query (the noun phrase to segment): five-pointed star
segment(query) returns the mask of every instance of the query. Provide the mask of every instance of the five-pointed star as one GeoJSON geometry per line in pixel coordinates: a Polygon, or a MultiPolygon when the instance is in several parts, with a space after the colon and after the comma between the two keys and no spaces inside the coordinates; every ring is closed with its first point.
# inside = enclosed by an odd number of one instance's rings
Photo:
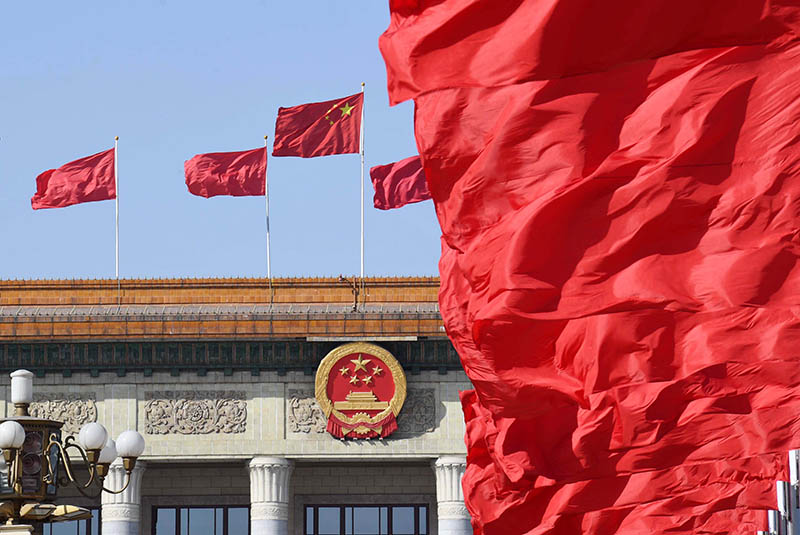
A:
{"type": "Polygon", "coordinates": [[[366,376],[363,380],[364,383],[368,385],[371,384],[372,384],[373,378],[372,376],[366,376]]]}
{"type": "Polygon", "coordinates": [[[359,353],[358,359],[352,360],[351,361],[355,366],[354,372],[359,372],[357,371],[362,370],[366,373],[368,373],[366,366],[372,360],[364,360],[359,353]]]}
{"type": "Polygon", "coordinates": [[[347,102],[340,109],[341,113],[342,111],[342,116],[346,116],[344,115],[350,116],[351,112],[354,108],[354,106],[350,106],[347,102]]]}
{"type": "Polygon", "coordinates": [[[377,376],[379,376],[383,371],[379,366],[375,366],[374,368],[373,366],[373,374],[377,376]]]}
{"type": "Polygon", "coordinates": [[[351,377],[349,382],[352,384],[357,385],[359,382],[359,378],[355,375],[351,377]]]}
{"type": "Polygon", "coordinates": [[[349,368],[345,367],[343,367],[339,370],[342,376],[348,375],[350,371],[349,368]]]}

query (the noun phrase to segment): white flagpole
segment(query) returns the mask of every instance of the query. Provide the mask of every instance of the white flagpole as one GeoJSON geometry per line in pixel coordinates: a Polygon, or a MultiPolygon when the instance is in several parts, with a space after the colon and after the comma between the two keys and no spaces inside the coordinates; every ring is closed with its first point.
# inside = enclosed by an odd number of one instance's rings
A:
{"type": "Polygon", "coordinates": [[[115,275],[117,280],[118,300],[118,305],[121,305],[121,293],[119,273],[119,192],[118,169],[118,144],[119,136],[115,136],[114,155],[114,169],[115,191],[115,275]]]}
{"type": "Polygon", "coordinates": [[[273,300],[271,273],[270,244],[270,231],[269,208],[268,172],[267,169],[267,158],[268,136],[264,135],[265,159],[265,197],[266,219],[266,261],[270,298],[270,304],[272,304],[273,300]]]}
{"type": "Polygon", "coordinates": [[[361,174],[360,195],[361,193],[360,214],[361,229],[360,242],[360,275],[363,285],[364,271],[364,214],[365,210],[364,206],[365,158],[365,128],[364,119],[365,115],[364,111],[365,107],[364,95],[365,89],[365,83],[361,82],[362,102],[362,109],[360,135],[361,174]]]}

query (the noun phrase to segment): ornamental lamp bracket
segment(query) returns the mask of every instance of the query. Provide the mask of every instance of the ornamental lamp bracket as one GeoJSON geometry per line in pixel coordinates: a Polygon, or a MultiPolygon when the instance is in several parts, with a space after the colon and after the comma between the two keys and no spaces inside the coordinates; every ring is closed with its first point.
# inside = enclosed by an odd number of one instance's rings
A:
{"type": "Polygon", "coordinates": [[[11,374],[11,400],[15,408],[14,415],[0,422],[0,443],[7,470],[7,477],[0,478],[0,519],[8,524],[18,524],[29,521],[53,522],[87,517],[87,510],[74,506],[54,506],[58,488],[71,484],[84,496],[95,498],[103,492],[119,494],[128,487],[137,458],[143,453],[145,446],[144,438],[137,432],[131,430],[121,433],[116,441],[111,439],[105,427],[95,422],[86,423],[81,429],[77,439],[71,434],[62,439],[62,421],[30,416],[29,408],[33,400],[33,373],[27,370],[17,370],[11,374]],[[126,474],[124,486],[119,490],[105,488],[104,483],[110,465],[117,457],[121,457],[126,474]],[[86,473],[83,482],[76,477],[76,469],[70,456],[81,458],[86,473]]]}

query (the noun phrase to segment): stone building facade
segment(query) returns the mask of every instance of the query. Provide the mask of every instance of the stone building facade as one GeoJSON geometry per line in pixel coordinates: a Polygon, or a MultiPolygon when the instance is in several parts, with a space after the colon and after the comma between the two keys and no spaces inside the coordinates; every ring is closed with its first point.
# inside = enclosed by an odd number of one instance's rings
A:
{"type": "MultiPolygon", "coordinates": [[[[77,524],[44,526],[45,535],[76,533],[112,535],[285,535],[451,535],[472,533],[459,482],[465,466],[464,427],[458,392],[471,387],[443,328],[437,305],[438,278],[374,278],[354,282],[344,279],[274,279],[207,279],[134,280],[114,281],[0,281],[0,396],[9,399],[7,372],[23,367],[35,373],[33,414],[63,420],[72,434],[89,421],[101,422],[115,438],[124,429],[137,429],[148,443],[128,489],[120,495],[103,494],[99,499],[84,498],[66,488],[60,491],[60,500],[96,509],[95,519],[77,524]],[[337,438],[326,430],[327,418],[315,397],[315,374],[320,361],[335,348],[354,342],[369,343],[389,351],[403,367],[407,384],[407,398],[397,417],[397,430],[383,439],[337,438]]],[[[112,465],[108,486],[121,488],[125,476],[121,467],[112,465]]]]}

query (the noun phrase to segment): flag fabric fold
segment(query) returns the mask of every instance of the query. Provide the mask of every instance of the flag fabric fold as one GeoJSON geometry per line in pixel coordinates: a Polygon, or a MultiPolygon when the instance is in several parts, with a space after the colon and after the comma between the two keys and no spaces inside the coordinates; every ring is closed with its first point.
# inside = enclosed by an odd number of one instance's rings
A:
{"type": "Polygon", "coordinates": [[[475,389],[465,403],[469,452],[464,494],[477,534],[581,533],[746,533],[765,528],[763,508],[775,508],[773,482],[785,475],[779,461],[741,463],[745,459],[784,459],[787,450],[800,446],[800,358],[794,349],[800,339],[800,143],[800,6],[789,0],[747,2],[624,1],[611,7],[586,1],[524,0],[501,6],[485,0],[394,0],[390,27],[381,39],[392,102],[415,98],[415,135],[443,233],[440,308],[447,329],[475,389]],[[615,488],[642,480],[655,494],[618,501],[615,488]],[[710,466],[737,481],[735,488],[710,484],[710,466]],[[587,488],[603,499],[585,501],[587,488]],[[558,493],[540,491],[546,481],[558,493]]]}
{"type": "Polygon", "coordinates": [[[363,104],[363,92],[346,97],[322,102],[309,103],[287,108],[279,107],[275,129],[275,138],[272,156],[293,156],[306,158],[330,155],[360,153],[360,134],[363,104]]]}
{"type": "Polygon", "coordinates": [[[421,160],[418,155],[390,164],[372,167],[369,171],[374,190],[374,208],[384,210],[399,208],[408,204],[424,201],[431,198],[427,185],[421,160]]]}
{"type": "Polygon", "coordinates": [[[187,187],[190,193],[207,198],[220,195],[235,196],[265,196],[267,157],[267,151],[265,147],[244,151],[199,154],[184,162],[185,179],[187,187]]]}
{"type": "Polygon", "coordinates": [[[115,149],[108,150],[67,163],[58,168],[46,171],[37,176],[36,181],[37,190],[31,200],[32,209],[58,208],[88,202],[116,199],[116,188],[114,170],[115,149]]]}

